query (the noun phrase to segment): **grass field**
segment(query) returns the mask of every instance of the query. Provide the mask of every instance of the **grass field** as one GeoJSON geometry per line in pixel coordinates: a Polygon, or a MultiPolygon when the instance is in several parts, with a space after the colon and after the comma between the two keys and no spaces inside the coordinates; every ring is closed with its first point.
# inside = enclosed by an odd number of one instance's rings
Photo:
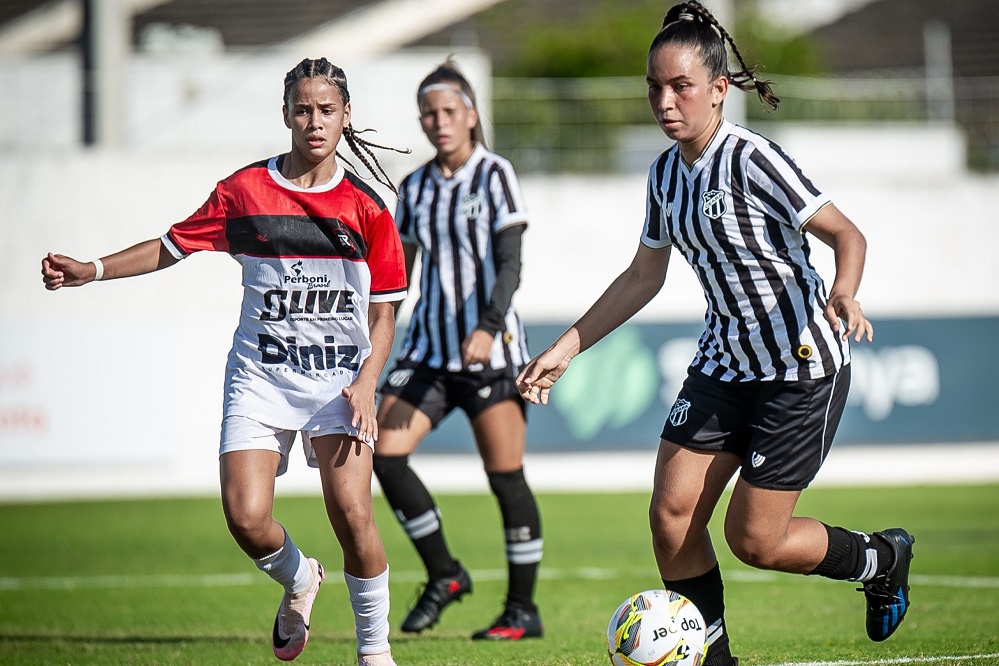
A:
{"type": "MultiPolygon", "coordinates": [[[[0,664],[276,664],[269,646],[270,628],[282,592],[241,554],[227,533],[216,498],[16,505],[0,505],[0,664]]],[[[804,493],[799,512],[836,524],[868,531],[901,524],[917,536],[912,572],[912,610],[899,632],[886,643],[873,644],[865,636],[863,596],[850,583],[754,571],[738,563],[716,537],[726,583],[729,627],[735,653],[745,666],[815,663],[832,665],[917,664],[999,665],[999,486],[844,490],[817,488],[804,493]]],[[[414,638],[396,630],[422,579],[422,567],[381,497],[375,502],[392,569],[393,651],[400,665],[606,664],[603,631],[616,604],[634,592],[659,586],[647,525],[647,494],[547,494],[539,497],[544,524],[545,552],[538,598],[546,627],[545,639],[512,644],[472,643],[467,635],[486,625],[499,613],[505,588],[505,567],[498,512],[491,496],[439,496],[450,543],[474,577],[475,593],[447,611],[436,629],[414,638]]],[[[353,664],[353,624],[339,567],[340,556],[318,498],[280,498],[275,512],[305,551],[323,561],[331,573],[314,610],[311,642],[297,664],[353,664]]]]}

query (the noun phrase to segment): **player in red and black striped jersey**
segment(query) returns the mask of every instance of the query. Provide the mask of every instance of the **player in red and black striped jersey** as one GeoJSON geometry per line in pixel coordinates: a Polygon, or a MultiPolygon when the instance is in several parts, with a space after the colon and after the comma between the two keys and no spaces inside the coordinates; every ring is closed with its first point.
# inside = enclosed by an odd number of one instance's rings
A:
{"type": "Polygon", "coordinates": [[[828,452],[845,405],[850,376],[848,341],[873,340],[873,328],[856,300],[867,250],[863,235],[771,140],[725,121],[721,110],[730,85],[754,91],[775,110],[779,100],[745,63],[730,36],[702,4],[691,0],[671,7],[650,48],[647,63],[648,96],[655,121],[675,144],[654,161],[649,175],[645,225],[634,261],[581,318],[518,377],[523,396],[532,402],[547,402],[550,388],[577,355],[632,317],[661,290],[674,245],[694,269],[707,299],[705,330],[686,380],[662,430],[650,513],[654,552],[664,586],[693,600],[708,624],[705,666],[739,666],[731,653],[725,621],[723,582],[707,524],[729,481],[738,473],[725,517],[725,537],[735,556],[757,568],[861,582],[866,598],[866,631],[873,641],[885,640],[898,628],[909,606],[908,572],[914,538],[901,527],[866,535],[793,514],[801,492],[813,480],[828,452]],[[837,273],[829,292],[810,263],[807,234],[832,247],[837,273]],[[726,47],[730,46],[743,69],[729,72],[726,47]]]}
{"type": "MultiPolygon", "coordinates": [[[[250,165],[219,182],[202,208],[162,236],[93,262],[82,263],[62,255],[49,254],[42,262],[43,281],[48,289],[82,285],[95,280],[136,276],[165,268],[198,251],[229,253],[242,267],[243,298],[240,317],[227,363],[220,454],[223,507],[232,536],[257,566],[286,588],[273,628],[273,651],[279,659],[292,660],[305,648],[313,603],[325,573],[316,559],[305,557],[273,515],[274,477],[285,472],[297,432],[301,437],[308,464],[319,469],[329,518],[344,554],[344,573],[356,619],[359,665],[394,665],[388,642],[388,562],[374,522],[370,490],[373,446],[378,433],[375,411],[376,384],[393,344],[396,305],[406,294],[405,260],[392,214],[374,191],[337,162],[336,146],[343,137],[359,159],[370,167],[371,144],[358,137],[351,126],[349,97],[344,72],[324,59],[304,60],[285,76],[284,117],[293,137],[290,152],[250,165]]],[[[391,187],[380,166],[374,176],[391,187]]]]}

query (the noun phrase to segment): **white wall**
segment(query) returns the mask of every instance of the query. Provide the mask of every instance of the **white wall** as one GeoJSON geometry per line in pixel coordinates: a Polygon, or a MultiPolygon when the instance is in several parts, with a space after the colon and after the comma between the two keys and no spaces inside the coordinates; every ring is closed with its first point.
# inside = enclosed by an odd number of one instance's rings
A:
{"type": "MultiPolygon", "coordinates": [[[[287,137],[278,117],[281,79],[291,64],[245,60],[202,72],[201,66],[155,73],[152,64],[138,77],[127,150],[114,152],[72,150],[71,120],[52,110],[60,78],[9,77],[10,69],[0,66],[0,225],[0,488],[32,496],[56,494],[76,486],[204,491],[214,487],[223,369],[240,301],[238,266],[226,256],[199,254],[164,273],[49,293],[40,286],[40,258],[49,250],[89,259],[156,236],[200,206],[216,181],[250,161],[287,149],[287,137]],[[16,79],[35,92],[36,105],[10,104],[6,84],[16,79]],[[20,123],[20,135],[9,132],[10,123],[20,123]]],[[[780,141],[869,237],[868,265],[859,299],[875,322],[884,317],[999,313],[999,230],[993,206],[999,178],[966,174],[959,166],[960,139],[951,129],[926,127],[784,128],[780,141]]],[[[531,213],[518,306],[531,322],[568,322],[577,317],[632,258],[644,216],[644,173],[613,177],[525,176],[522,184],[531,213]]],[[[430,154],[415,119],[414,89],[419,79],[444,56],[427,52],[410,60],[385,60],[366,68],[347,67],[359,127],[377,126],[379,141],[415,147],[414,155],[384,162],[395,179],[430,154]]],[[[700,320],[703,298],[691,272],[677,256],[662,294],[639,316],[644,319],[700,320]]],[[[816,245],[815,262],[831,278],[831,253],[816,245]]],[[[467,69],[487,78],[488,70],[471,57],[467,69]]]]}

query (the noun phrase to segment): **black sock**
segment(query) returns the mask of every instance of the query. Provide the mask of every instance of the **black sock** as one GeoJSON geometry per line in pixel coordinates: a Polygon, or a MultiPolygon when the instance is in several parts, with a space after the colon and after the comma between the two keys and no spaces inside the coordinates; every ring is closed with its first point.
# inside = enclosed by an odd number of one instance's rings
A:
{"type": "Polygon", "coordinates": [[[682,595],[688,599],[697,607],[705,621],[709,647],[704,666],[730,666],[733,661],[724,619],[724,587],[718,563],[707,573],[692,578],[677,580],[662,580],[666,588],[682,595]]]}
{"type": "Polygon", "coordinates": [[[890,547],[882,538],[823,524],[826,529],[828,537],[828,545],[826,554],[823,560],[809,575],[818,575],[837,580],[866,581],[888,568],[892,563],[893,555],[890,547]]]}
{"type": "Polygon", "coordinates": [[[532,612],[537,610],[533,598],[539,564],[542,558],[543,550],[539,512],[534,496],[525,479],[522,468],[513,472],[488,474],[489,484],[498,501],[503,521],[509,575],[507,605],[517,606],[532,612]]]}
{"type": "Polygon", "coordinates": [[[373,468],[387,501],[415,547],[428,572],[429,578],[443,578],[458,574],[459,566],[449,551],[442,530],[439,510],[425,486],[409,465],[407,456],[386,456],[374,455],[373,468]]]}

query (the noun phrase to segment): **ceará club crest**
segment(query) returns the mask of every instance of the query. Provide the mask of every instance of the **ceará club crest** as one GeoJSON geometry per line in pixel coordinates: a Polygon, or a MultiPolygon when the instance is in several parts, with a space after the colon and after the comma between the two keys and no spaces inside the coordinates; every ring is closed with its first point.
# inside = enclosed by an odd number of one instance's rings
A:
{"type": "Polygon", "coordinates": [[[724,191],[717,189],[705,191],[702,195],[702,211],[705,216],[717,220],[727,212],[727,205],[724,191]]]}
{"type": "Polygon", "coordinates": [[[461,201],[460,208],[461,214],[468,219],[477,219],[481,213],[483,204],[483,199],[482,195],[476,192],[468,195],[461,201]]]}

